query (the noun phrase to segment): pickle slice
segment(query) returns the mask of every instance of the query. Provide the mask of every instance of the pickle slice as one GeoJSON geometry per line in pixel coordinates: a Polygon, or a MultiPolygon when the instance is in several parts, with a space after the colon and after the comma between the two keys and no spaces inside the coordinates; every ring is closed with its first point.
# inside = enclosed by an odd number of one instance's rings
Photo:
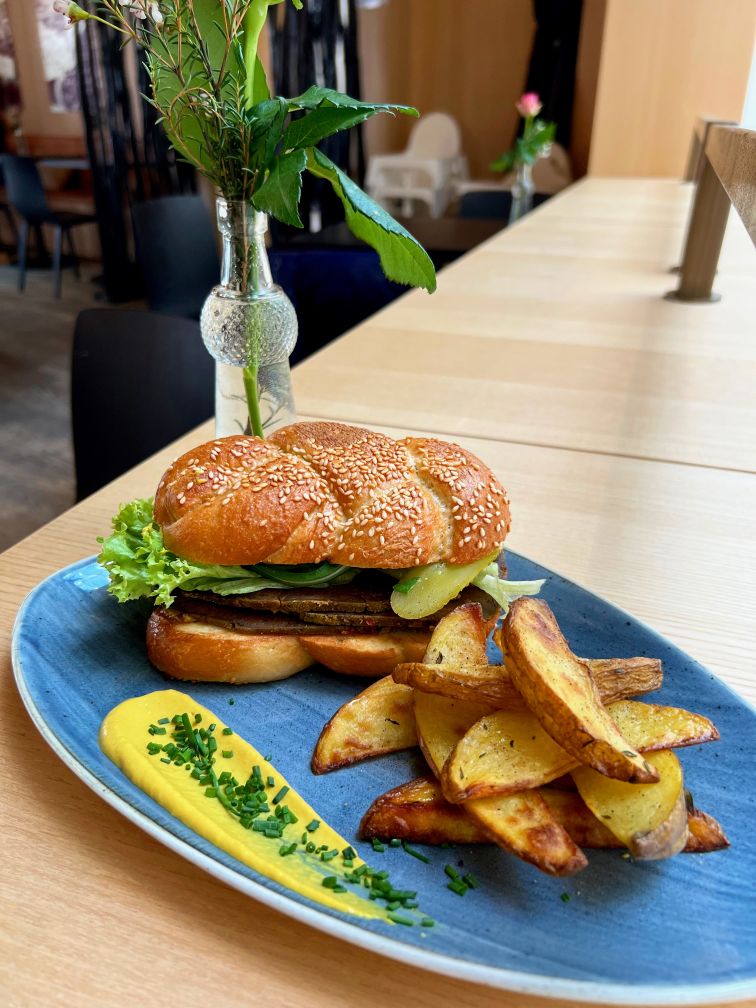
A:
{"type": "Polygon", "coordinates": [[[432,615],[454,598],[479,574],[495,560],[499,552],[498,548],[495,553],[466,565],[453,565],[442,563],[435,563],[407,570],[397,584],[391,596],[391,607],[396,614],[405,619],[420,619],[432,615]]]}

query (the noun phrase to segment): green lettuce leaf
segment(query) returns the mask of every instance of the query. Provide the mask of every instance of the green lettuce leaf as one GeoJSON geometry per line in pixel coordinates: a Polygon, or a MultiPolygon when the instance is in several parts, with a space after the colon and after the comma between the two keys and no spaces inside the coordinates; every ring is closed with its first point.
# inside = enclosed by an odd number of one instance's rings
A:
{"type": "Polygon", "coordinates": [[[261,572],[252,567],[212,565],[193,563],[177,556],[165,547],[161,531],[154,520],[152,499],[141,499],[124,505],[113,520],[113,533],[107,538],[98,540],[102,548],[97,560],[107,569],[110,579],[109,592],[121,602],[147,597],[155,599],[157,604],[171,606],[175,589],[213,592],[222,596],[249,593],[267,588],[281,589],[311,584],[348,583],[356,574],[357,569],[317,564],[311,572],[282,567],[281,576],[290,580],[289,584],[269,576],[273,568],[267,567],[261,572]]]}

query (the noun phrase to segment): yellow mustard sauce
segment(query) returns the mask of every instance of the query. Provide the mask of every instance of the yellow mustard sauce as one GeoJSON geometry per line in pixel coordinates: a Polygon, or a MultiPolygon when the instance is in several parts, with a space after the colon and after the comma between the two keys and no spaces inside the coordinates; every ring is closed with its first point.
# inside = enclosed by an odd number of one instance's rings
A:
{"type": "MultiPolygon", "coordinates": [[[[236,859],[263,875],[319,904],[361,917],[382,919],[390,923],[384,908],[367,898],[367,891],[351,883],[345,892],[333,892],[322,884],[326,876],[343,876],[341,853],[331,861],[323,862],[318,854],[306,852],[301,843],[294,853],[282,857],[279,853],[282,844],[300,840],[307,824],[319,819],[321,825],[307,838],[312,842],[341,852],[349,845],[337,832],[327,825],[282,776],[256,749],[237,734],[223,735],[224,724],[220,718],[186,694],[175,690],[163,690],[125,701],[113,709],[103,720],[99,737],[101,749],[126,775],[132,782],[188,827],[236,859]],[[150,735],[149,727],[166,718],[187,712],[195,727],[206,727],[215,722],[218,747],[215,769],[218,774],[227,770],[243,785],[255,766],[259,766],[263,779],[275,778],[275,787],[267,788],[270,810],[275,809],[270,800],[282,787],[289,787],[284,803],[299,821],[285,827],[283,839],[273,839],[245,827],[215,798],[206,796],[204,787],[184,767],[160,761],[165,752],[150,756],[147,745],[169,741],[171,724],[165,724],[166,734],[150,735]],[[222,758],[222,751],[233,752],[230,758],[222,758]],[[201,715],[201,722],[193,723],[196,714],[201,715]]],[[[354,858],[351,871],[365,863],[360,858],[354,858]]]]}

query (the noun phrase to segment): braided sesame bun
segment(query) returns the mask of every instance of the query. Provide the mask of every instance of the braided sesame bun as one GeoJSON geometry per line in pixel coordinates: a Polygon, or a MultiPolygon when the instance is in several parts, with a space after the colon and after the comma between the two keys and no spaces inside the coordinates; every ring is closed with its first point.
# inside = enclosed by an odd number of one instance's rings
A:
{"type": "MultiPolygon", "coordinates": [[[[433,439],[413,438],[398,440],[359,427],[327,422],[293,424],[267,438],[236,436],[213,440],[180,457],[166,472],[155,495],[154,514],[167,548],[181,557],[199,563],[226,566],[268,564],[294,565],[327,562],[365,569],[405,569],[439,561],[461,565],[486,557],[500,548],[511,524],[506,493],[488,467],[460,446],[433,439]]],[[[148,624],[147,645],[150,660],[165,673],[178,679],[241,683],[267,681],[287,677],[316,662],[342,673],[374,677],[389,675],[397,663],[422,660],[435,621],[418,626],[350,631],[348,619],[331,634],[314,635],[312,626],[300,635],[296,623],[277,633],[268,631],[269,624],[242,627],[211,612],[190,613],[178,606],[155,610],[148,624]]]]}
{"type": "Polygon", "coordinates": [[[501,546],[511,524],[506,493],[492,472],[479,459],[459,446],[434,439],[408,438],[397,441],[379,433],[339,423],[298,423],[277,431],[268,440],[237,435],[211,441],[180,457],[166,472],[157,490],[154,512],[167,547],[179,556],[196,562],[221,565],[286,564],[329,562],[364,568],[406,568],[439,561],[462,565],[491,554],[501,546]]]}

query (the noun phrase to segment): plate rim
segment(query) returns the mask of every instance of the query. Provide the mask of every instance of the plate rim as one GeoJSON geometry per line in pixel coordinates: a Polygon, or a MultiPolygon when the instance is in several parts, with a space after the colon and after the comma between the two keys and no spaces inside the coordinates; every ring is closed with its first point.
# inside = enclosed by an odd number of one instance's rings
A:
{"type": "MultiPolygon", "coordinates": [[[[97,563],[97,555],[90,555],[49,574],[29,591],[19,608],[14,621],[11,640],[11,661],[15,684],[23,704],[33,724],[49,747],[89,789],[127,819],[166,847],[218,880],[258,902],[322,932],[396,961],[437,974],[512,993],[525,994],[546,998],[630,1006],[661,1006],[704,1005],[724,1001],[741,1001],[756,995],[756,976],[733,981],[687,985],[634,984],[596,981],[584,981],[479,964],[399,942],[295,901],[288,895],[278,893],[224,865],[211,856],[196,849],[123,799],[84,766],[56,735],[37,707],[25,681],[20,644],[22,626],[26,612],[36,596],[49,583],[84,565],[97,563]]],[[[553,575],[577,587],[602,603],[609,605],[663,640],[668,640],[643,620],[552,568],[545,568],[553,575]]],[[[711,672],[718,683],[756,716],[756,707],[711,672]]],[[[530,563],[539,563],[513,550],[508,552],[530,563]]]]}

